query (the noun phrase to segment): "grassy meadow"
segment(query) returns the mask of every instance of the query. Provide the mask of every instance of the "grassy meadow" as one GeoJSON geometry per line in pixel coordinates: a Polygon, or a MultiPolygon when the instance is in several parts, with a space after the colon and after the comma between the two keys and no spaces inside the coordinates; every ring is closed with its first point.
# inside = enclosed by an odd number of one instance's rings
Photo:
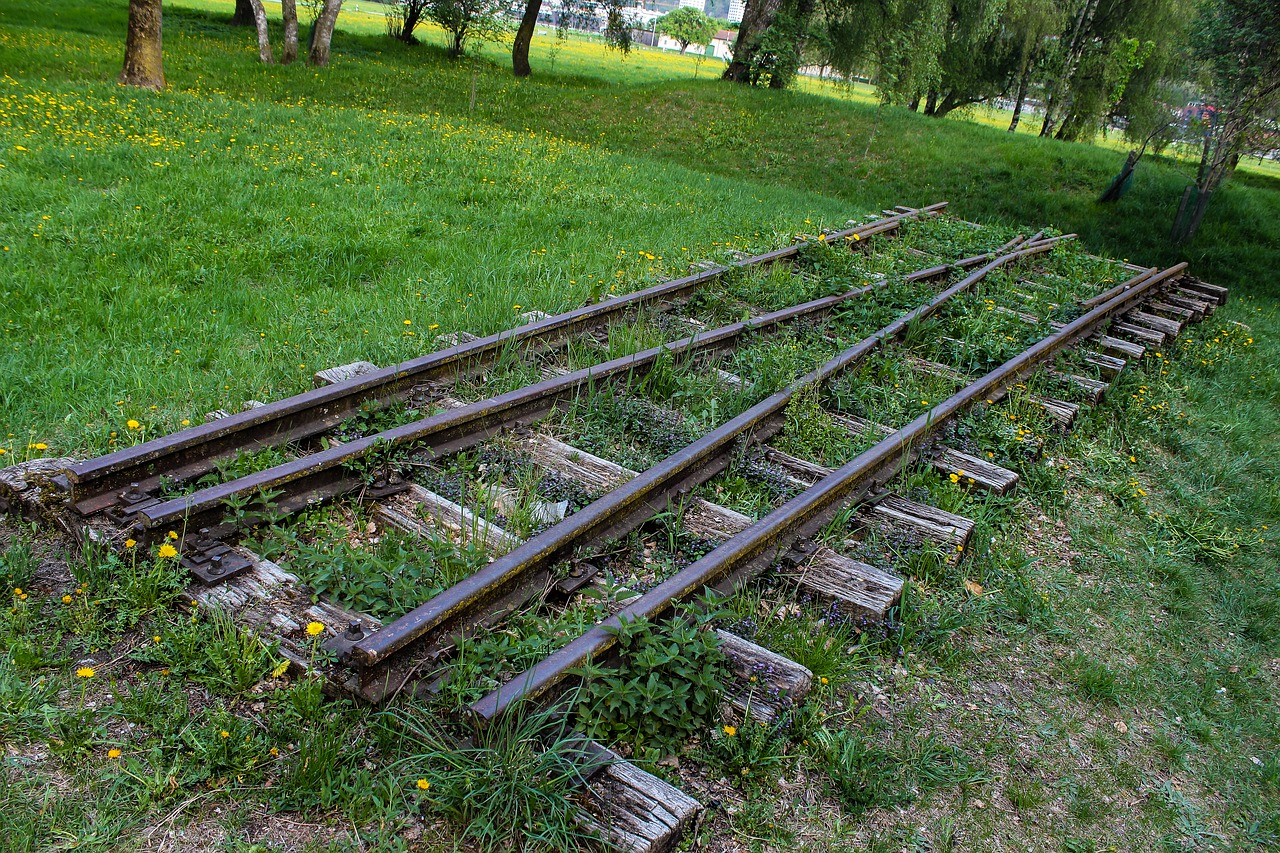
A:
{"type": "MultiPolygon", "coordinates": [[[[0,463],[42,455],[89,455],[201,420],[205,412],[305,390],[314,370],[363,358],[384,365],[432,350],[441,332],[502,330],[531,308],[551,312],[682,273],[690,262],[770,247],[888,206],[948,200],[964,219],[1075,230],[1090,251],[1151,265],[1187,259],[1198,276],[1232,288],[1232,302],[1174,346],[1125,372],[1106,402],[1024,475],[1011,507],[1023,522],[997,531],[1025,555],[1025,565],[992,568],[989,560],[922,592],[933,601],[920,636],[853,668],[865,713],[846,712],[868,740],[850,776],[884,795],[861,815],[820,809],[786,786],[753,787],[741,808],[706,824],[728,834],[716,849],[787,850],[1268,850],[1280,845],[1280,464],[1280,315],[1280,179],[1243,170],[1218,194],[1194,243],[1174,248],[1164,239],[1191,167],[1168,158],[1144,158],[1130,193],[1112,207],[1094,201],[1124,160],[1119,150],[1045,140],[963,120],[937,121],[805,84],[796,92],[753,91],[716,82],[714,63],[645,50],[623,57],[588,39],[534,41],[534,78],[515,81],[500,46],[453,63],[434,34],[414,48],[387,40],[377,15],[345,11],[329,68],[259,66],[252,31],[225,26],[230,0],[165,3],[165,93],[117,87],[127,1],[33,0],[0,7],[0,463]],[[937,741],[965,755],[964,783],[944,785],[920,747],[937,741]],[[1011,572],[1027,579],[1013,613],[995,579],[1011,572]]],[[[259,761],[380,737],[367,712],[342,705],[322,712],[307,683],[266,694],[212,691],[189,722],[160,714],[186,687],[162,683],[109,695],[114,660],[80,677],[72,654],[182,640],[209,686],[246,673],[179,615],[25,582],[0,622],[0,819],[16,849],[457,850],[433,815],[409,837],[404,821],[430,798],[353,750],[328,755],[336,775],[300,771],[267,788],[259,761]]],[[[0,526],[0,568],[9,580],[36,575],[21,549],[105,585],[108,572],[25,529],[0,526]]]]}

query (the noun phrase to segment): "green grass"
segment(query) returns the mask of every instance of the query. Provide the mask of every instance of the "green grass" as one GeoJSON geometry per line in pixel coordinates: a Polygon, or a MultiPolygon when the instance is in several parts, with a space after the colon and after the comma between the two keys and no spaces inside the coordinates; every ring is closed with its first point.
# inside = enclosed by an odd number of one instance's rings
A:
{"type": "MultiPolygon", "coordinates": [[[[762,92],[678,78],[684,58],[645,52],[624,58],[578,38],[561,47],[556,72],[517,82],[498,65],[449,62],[437,47],[392,44],[369,23],[363,35],[342,33],[331,69],[264,67],[253,62],[251,35],[201,11],[175,7],[166,14],[169,91],[158,96],[114,85],[125,5],[69,7],[33,1],[0,16],[0,138],[5,183],[0,323],[5,341],[0,416],[13,453],[55,438],[51,452],[100,451],[252,399],[275,398],[307,388],[313,370],[362,358],[385,364],[430,350],[435,333],[462,329],[481,334],[511,325],[521,309],[560,310],[610,287],[632,288],[727,248],[759,247],[869,208],[950,198],[961,216],[1014,223],[1051,223],[1080,233],[1099,252],[1161,264],[1179,257],[1161,238],[1184,179],[1175,167],[1154,163],[1118,208],[1100,208],[1091,201],[1116,167],[1115,154],[1096,148],[997,134],[965,122],[931,122],[917,115],[801,93],[762,92]],[[571,54],[583,63],[577,76],[564,76],[571,54]],[[473,72],[477,75],[475,113],[467,111],[473,72]]],[[[1274,180],[1242,175],[1219,196],[1189,257],[1205,278],[1263,290],[1277,259],[1279,209],[1274,180]]]]}
{"type": "MultiPolygon", "coordinates": [[[[1023,475],[1019,492],[994,508],[921,471],[907,485],[983,523],[971,556],[955,570],[922,569],[891,629],[872,637],[808,611],[791,623],[753,607],[763,638],[800,654],[830,682],[819,694],[823,726],[799,720],[784,763],[771,740],[750,758],[786,769],[787,789],[764,777],[725,789],[726,809],[703,825],[706,837],[802,839],[814,849],[1273,849],[1280,837],[1279,655],[1280,381],[1274,273],[1280,262],[1280,183],[1244,172],[1218,195],[1199,238],[1182,253],[1163,241],[1189,167],[1173,160],[1144,159],[1132,193],[1112,208],[1093,203],[1123,159],[1116,150],[1044,140],[813,93],[753,91],[692,78],[691,59],[640,51],[625,59],[583,39],[535,46],[535,78],[513,81],[496,47],[480,63],[451,63],[433,43],[411,48],[386,41],[375,18],[345,17],[331,69],[259,67],[249,31],[224,27],[225,1],[166,6],[167,90],[161,96],[116,87],[126,4],[34,1],[0,13],[0,448],[8,458],[103,451],[251,399],[273,399],[309,387],[313,370],[362,358],[384,364],[432,350],[436,333],[505,329],[526,309],[554,311],[683,271],[686,262],[774,244],[884,206],[949,198],[965,218],[1075,230],[1092,250],[1149,264],[1189,258],[1197,275],[1233,287],[1233,302],[1178,344],[1125,373],[1108,398],[1067,438],[1045,436],[1051,465],[1027,453],[1017,425],[971,422],[974,450],[994,449],[1023,475]],[[819,797],[813,807],[791,793],[804,777],[819,797]],[[840,741],[803,743],[805,732],[831,729],[840,741]]],[[[148,559],[124,567],[5,524],[0,576],[21,590],[0,613],[0,814],[16,849],[128,849],[164,819],[221,849],[401,850],[407,831],[449,849],[437,817],[464,814],[468,772],[516,782],[502,764],[537,765],[536,756],[490,743],[471,767],[440,764],[440,743],[412,746],[359,708],[321,701],[315,681],[257,681],[276,667],[275,651],[218,622],[174,612],[168,564],[148,559]],[[282,811],[297,836],[272,835],[253,815],[282,811]],[[415,785],[430,776],[442,792],[438,800],[415,785]]],[[[600,615],[588,607],[549,625],[523,613],[530,644],[496,631],[471,648],[476,672],[497,660],[515,672],[600,615]]],[[[452,572],[394,544],[349,560],[370,583],[385,583],[399,560],[452,572]]],[[[575,414],[603,445],[618,402],[601,397],[575,414]]],[[[759,488],[742,476],[715,499],[761,509],[759,488]]],[[[960,230],[931,244],[942,255],[960,250],[960,230]]],[[[974,348],[975,368],[1003,354],[974,348]]],[[[665,450],[634,445],[637,463],[665,450]]],[[[760,369],[784,373],[785,351],[760,369]]],[[[689,398],[714,399],[688,379],[689,398]]]]}

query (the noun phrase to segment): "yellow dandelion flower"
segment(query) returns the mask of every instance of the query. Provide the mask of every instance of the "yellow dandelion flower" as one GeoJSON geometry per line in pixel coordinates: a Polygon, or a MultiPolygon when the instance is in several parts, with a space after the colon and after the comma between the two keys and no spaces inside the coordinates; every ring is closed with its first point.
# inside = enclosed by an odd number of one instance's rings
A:
{"type": "Polygon", "coordinates": [[[406,327],[412,325],[412,320],[408,319],[404,319],[403,323],[406,327]]]}
{"type": "Polygon", "coordinates": [[[129,429],[136,430],[140,428],[141,424],[137,420],[133,419],[128,419],[126,425],[129,429]]]}
{"type": "Polygon", "coordinates": [[[68,604],[72,602],[72,596],[68,595],[64,595],[62,598],[62,602],[65,604],[68,604]]]}
{"type": "Polygon", "coordinates": [[[821,676],[820,681],[822,685],[828,685],[830,680],[826,677],[822,677],[821,676]]]}
{"type": "Polygon", "coordinates": [[[111,748],[107,754],[109,759],[119,759],[122,753],[120,749],[116,748],[111,748]]]}
{"type": "Polygon", "coordinates": [[[173,530],[167,531],[167,538],[171,540],[176,540],[179,538],[177,533],[173,530]]]}
{"type": "Polygon", "coordinates": [[[180,425],[184,426],[189,426],[191,422],[189,419],[185,419],[185,418],[180,421],[180,425]]]}
{"type": "Polygon", "coordinates": [[[306,627],[306,631],[309,636],[316,637],[325,631],[325,627],[321,622],[312,621],[306,627]]]}
{"type": "Polygon", "coordinates": [[[173,546],[166,543],[159,548],[158,553],[159,557],[164,558],[171,558],[176,557],[178,552],[173,546]]]}
{"type": "Polygon", "coordinates": [[[272,757],[278,757],[280,753],[279,752],[278,748],[274,746],[270,748],[269,753],[272,757]]]}
{"type": "Polygon", "coordinates": [[[77,677],[87,679],[95,676],[95,671],[93,667],[84,666],[77,669],[75,673],[77,677]]]}
{"type": "Polygon", "coordinates": [[[131,538],[126,540],[124,544],[126,549],[131,549],[135,547],[137,543],[134,539],[131,538]]]}
{"type": "Polygon", "coordinates": [[[14,587],[13,594],[16,596],[21,596],[23,593],[22,589],[18,587],[14,587]]]}
{"type": "Polygon", "coordinates": [[[43,451],[48,449],[48,445],[43,442],[38,442],[32,445],[35,450],[43,451]]]}
{"type": "Polygon", "coordinates": [[[737,732],[736,726],[728,725],[723,726],[723,731],[727,736],[731,737],[736,736],[737,732]]]}
{"type": "Polygon", "coordinates": [[[417,788],[424,791],[428,790],[430,787],[430,782],[425,779],[418,779],[416,783],[417,788]]]}
{"type": "Polygon", "coordinates": [[[223,730],[219,732],[222,739],[229,739],[230,735],[229,731],[223,730]]]}

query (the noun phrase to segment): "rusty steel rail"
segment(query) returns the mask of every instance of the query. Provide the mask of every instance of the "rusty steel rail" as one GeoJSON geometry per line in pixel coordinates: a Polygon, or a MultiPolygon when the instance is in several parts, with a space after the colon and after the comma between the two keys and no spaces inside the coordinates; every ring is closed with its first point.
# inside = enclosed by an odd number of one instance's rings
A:
{"type": "MultiPolygon", "coordinates": [[[[610,382],[626,376],[643,376],[660,358],[712,352],[729,347],[744,334],[769,330],[782,324],[825,314],[840,304],[888,285],[890,279],[714,329],[592,366],[321,451],[185,496],[167,500],[140,501],[125,509],[131,535],[144,541],[159,532],[201,530],[216,537],[231,530],[221,523],[229,501],[263,492],[275,493],[277,511],[292,512],[333,497],[361,489],[366,483],[348,466],[371,455],[406,446],[438,455],[463,450],[478,444],[506,427],[521,425],[544,415],[559,401],[592,384],[610,382]]],[[[1060,237],[1021,251],[1047,251],[1060,237]]],[[[946,265],[923,272],[940,275],[953,269],[946,265]]],[[[971,265],[991,258],[990,254],[963,260],[971,265]]],[[[922,274],[913,272],[907,280],[918,280],[922,274]]]]}
{"type": "Polygon", "coordinates": [[[1087,310],[1098,306],[1137,285],[1147,278],[1157,273],[1157,268],[1152,267],[1141,271],[1134,277],[1088,299],[1082,300],[1078,303],[1081,307],[1087,310]]]}
{"type": "Polygon", "coordinates": [[[1048,336],[894,432],[793,499],[648,592],[616,614],[473,704],[470,709],[482,725],[495,719],[520,700],[542,698],[559,686],[573,670],[609,651],[617,640],[612,632],[627,620],[662,617],[676,602],[685,601],[706,587],[731,588],[759,573],[784,556],[796,543],[817,533],[840,509],[864,501],[875,487],[889,480],[917,458],[925,444],[952,418],[972,405],[1002,397],[1012,385],[1029,375],[1056,352],[1084,338],[1116,314],[1129,310],[1158,285],[1180,275],[1187,268],[1184,262],[1154,275],[1141,274],[1142,280],[1048,336]]]}
{"type": "MultiPolygon", "coordinates": [[[[189,481],[215,469],[217,463],[247,448],[258,449],[312,437],[337,426],[370,399],[385,402],[407,394],[416,385],[490,364],[507,345],[533,341],[551,343],[602,325],[628,309],[687,298],[693,291],[733,270],[767,265],[795,257],[808,243],[796,244],[713,268],[612,299],[579,308],[362,375],[354,379],[310,391],[72,465],[57,482],[70,493],[72,504],[81,515],[92,515],[117,503],[119,489],[137,483],[136,493],[152,492],[163,478],[178,482],[189,481]]],[[[897,229],[904,220],[934,213],[947,205],[943,202],[820,237],[823,244],[859,240],[897,229]]]]}
{"type": "MultiPolygon", "coordinates": [[[[371,669],[410,644],[432,656],[450,648],[452,637],[475,624],[525,602],[543,588],[552,566],[576,547],[625,534],[668,507],[669,502],[715,476],[726,467],[740,442],[765,442],[781,428],[788,402],[804,388],[829,380],[887,343],[900,337],[914,323],[931,316],[954,297],[968,291],[995,269],[1028,256],[1049,251],[1063,238],[1040,240],[1005,254],[964,259],[956,265],[973,266],[986,259],[982,267],[766,399],[552,527],[531,538],[462,581],[389,624],[352,644],[336,644],[335,650],[346,651],[353,663],[362,668],[361,689],[369,695],[381,695],[395,676],[371,669]]],[[[909,274],[913,281],[938,275],[936,267],[909,274]]]]}

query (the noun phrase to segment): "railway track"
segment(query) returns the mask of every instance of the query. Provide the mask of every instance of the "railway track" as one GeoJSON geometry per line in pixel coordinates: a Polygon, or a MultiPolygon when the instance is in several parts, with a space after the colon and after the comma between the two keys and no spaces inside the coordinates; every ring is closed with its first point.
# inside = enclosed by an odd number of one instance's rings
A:
{"type": "MultiPolygon", "coordinates": [[[[948,220],[939,205],[891,210],[875,221],[694,274],[482,338],[457,333],[436,353],[384,369],[361,363],[318,374],[315,390],[54,471],[49,485],[13,496],[75,534],[110,543],[176,541],[199,604],[230,610],[256,631],[276,638],[299,669],[323,669],[332,690],[377,703],[406,693],[430,697],[451,683],[458,647],[529,612],[577,614],[534,657],[496,661],[483,683],[453,692],[473,724],[486,727],[519,703],[553,704],[587,666],[612,659],[620,626],[634,619],[663,620],[710,588],[728,596],[766,575],[867,625],[886,619],[904,589],[883,538],[927,548],[949,563],[963,559],[973,522],[891,491],[903,473],[925,469],[960,486],[1005,495],[1047,431],[1068,429],[1081,406],[1099,405],[1117,373],[1225,302],[1226,291],[1187,277],[1185,265],[1146,270],[1086,256],[1066,236],[1022,235],[999,243],[979,226],[948,220]],[[301,551],[322,563],[323,549],[289,526],[324,511],[345,513],[366,545],[389,535],[456,548],[470,557],[464,572],[416,575],[394,604],[349,594],[340,579],[318,597],[301,551]],[[637,533],[663,526],[698,544],[652,570],[625,571],[637,533]],[[753,512],[714,502],[728,480],[755,485],[753,512]],[[332,662],[311,660],[303,626],[321,622],[332,662]],[[972,439],[989,421],[1007,421],[1000,457],[972,439]],[[939,254],[958,245],[975,251],[947,259],[939,254]]],[[[594,745],[587,821],[627,850],[669,849],[701,809],[695,799],[594,745]]],[[[805,668],[721,627],[717,638],[738,678],[724,687],[732,713],[773,720],[802,699],[814,680],[805,668]]]]}

